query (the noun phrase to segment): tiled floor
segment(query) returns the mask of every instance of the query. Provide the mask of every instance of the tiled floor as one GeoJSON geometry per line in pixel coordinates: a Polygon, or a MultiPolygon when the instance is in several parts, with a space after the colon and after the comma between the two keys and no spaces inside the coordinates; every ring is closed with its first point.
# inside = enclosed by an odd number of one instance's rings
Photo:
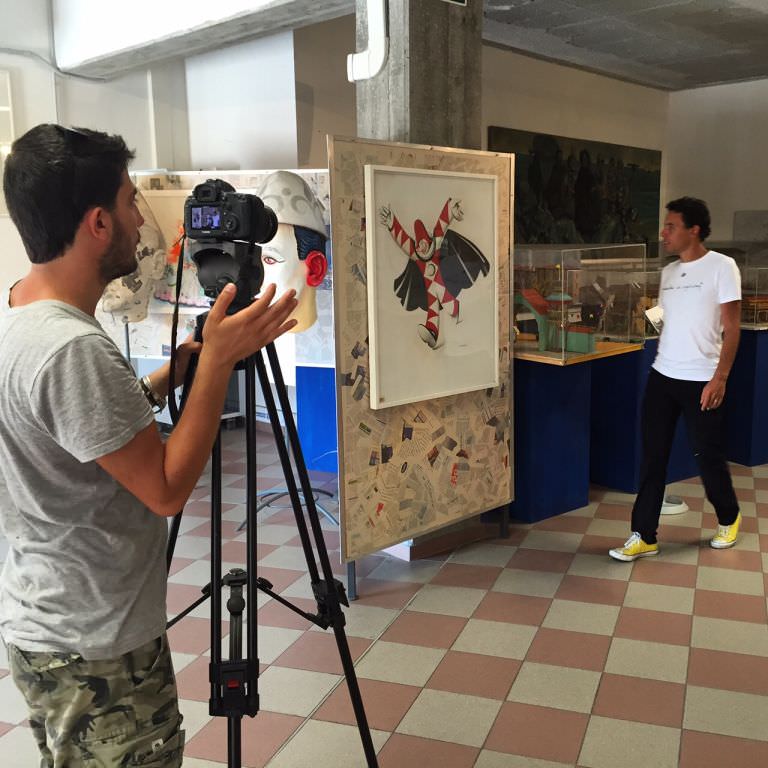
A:
{"type": "MultiPolygon", "coordinates": [[[[347,632],[381,768],[561,768],[566,765],[599,768],[683,768],[762,767],[768,765],[768,637],[766,593],[768,565],[768,467],[732,467],[744,517],[743,534],[735,550],[713,551],[706,544],[717,522],[696,479],[672,487],[687,499],[691,512],[663,519],[660,557],[631,564],[612,562],[605,551],[627,537],[631,497],[594,488],[591,505],[533,526],[513,525],[511,538],[471,545],[444,557],[408,564],[380,554],[358,562],[360,599],[347,610],[347,632]]],[[[243,765],[252,768],[362,767],[364,761],[334,639],[264,595],[258,597],[261,713],[243,721],[243,765]]],[[[223,768],[227,761],[226,721],[208,716],[209,608],[205,603],[170,631],[187,734],[185,767],[223,768]]],[[[308,610],[315,609],[292,511],[272,508],[259,515],[258,573],[273,583],[276,590],[308,610]]],[[[210,531],[207,484],[199,485],[186,509],[170,579],[168,605],[171,616],[192,602],[209,579],[210,531]]],[[[235,529],[244,518],[243,447],[240,432],[224,432],[224,565],[245,564],[245,536],[235,529]]],[[[23,706],[0,657],[0,752],[3,768],[27,768],[36,764],[23,706]]],[[[262,435],[260,489],[282,485],[273,449],[262,435]]],[[[338,564],[338,531],[324,521],[332,561],[338,564]]],[[[314,484],[335,490],[333,477],[315,474],[314,484]]]]}

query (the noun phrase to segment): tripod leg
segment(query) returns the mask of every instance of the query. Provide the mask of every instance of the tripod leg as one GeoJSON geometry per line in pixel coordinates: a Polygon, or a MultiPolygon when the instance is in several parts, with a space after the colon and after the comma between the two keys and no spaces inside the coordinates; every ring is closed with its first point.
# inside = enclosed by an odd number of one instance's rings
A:
{"type": "MultiPolygon", "coordinates": [[[[313,494],[287,392],[274,345],[268,344],[266,350],[280,404],[292,454],[294,458],[307,512],[324,581],[313,582],[316,598],[324,602],[335,637],[350,695],[368,767],[376,768],[378,764],[346,634],[344,629],[345,619],[340,602],[340,598],[348,605],[342,584],[334,578],[313,494]]],[[[280,432],[271,390],[263,392],[268,408],[271,400],[274,415],[270,411],[270,417],[273,422],[273,431],[280,432]]],[[[262,388],[267,378],[263,366],[263,361],[259,352],[257,360],[262,388]]],[[[298,525],[305,528],[306,522],[298,507],[298,496],[294,507],[298,525]]],[[[308,568],[316,573],[317,567],[313,557],[310,565],[308,554],[308,568]]]]}

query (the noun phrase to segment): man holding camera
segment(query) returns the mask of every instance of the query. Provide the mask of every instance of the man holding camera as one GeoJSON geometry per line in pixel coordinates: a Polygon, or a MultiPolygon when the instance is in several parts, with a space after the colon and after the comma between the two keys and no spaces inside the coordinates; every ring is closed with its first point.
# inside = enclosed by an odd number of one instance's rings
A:
{"type": "Polygon", "coordinates": [[[151,410],[172,388],[167,364],[142,384],[93,316],[106,283],[134,271],[141,218],[135,203],[136,190],[126,170],[133,156],[119,136],[42,124],[16,140],[7,159],[3,183],[6,203],[32,264],[28,274],[1,295],[0,312],[0,525],[10,547],[0,583],[0,631],[7,646],[12,674],[30,709],[30,722],[44,765],[53,768],[93,765],[181,766],[183,735],[169,648],[166,637],[165,519],[181,510],[203,471],[216,436],[232,367],[294,326],[287,319],[297,304],[291,291],[274,302],[275,286],[265,289],[261,297],[233,315],[226,312],[237,292],[232,284],[223,289],[204,324],[203,343],[181,345],[175,385],[182,381],[191,352],[200,352],[195,379],[181,418],[167,442],[161,441],[151,410]]]}

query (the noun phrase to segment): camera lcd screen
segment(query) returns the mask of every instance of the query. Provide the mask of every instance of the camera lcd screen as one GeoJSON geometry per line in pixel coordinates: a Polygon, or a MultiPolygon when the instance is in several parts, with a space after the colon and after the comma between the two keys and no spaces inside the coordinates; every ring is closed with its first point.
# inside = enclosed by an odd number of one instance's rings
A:
{"type": "Polygon", "coordinates": [[[191,206],[191,220],[192,228],[198,230],[216,230],[220,229],[221,212],[221,207],[217,205],[211,206],[191,206]]]}

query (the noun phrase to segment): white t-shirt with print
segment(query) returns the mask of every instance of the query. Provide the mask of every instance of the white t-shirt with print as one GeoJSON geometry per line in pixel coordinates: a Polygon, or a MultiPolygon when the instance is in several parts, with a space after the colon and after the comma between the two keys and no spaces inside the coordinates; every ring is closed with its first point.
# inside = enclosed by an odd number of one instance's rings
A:
{"type": "Polygon", "coordinates": [[[741,282],[739,270],[733,259],[721,253],[710,250],[701,258],[688,262],[678,260],[666,266],[661,274],[659,304],[663,309],[663,328],[653,369],[670,378],[693,381],[709,381],[717,368],[722,346],[721,304],[741,299],[741,282]]]}

